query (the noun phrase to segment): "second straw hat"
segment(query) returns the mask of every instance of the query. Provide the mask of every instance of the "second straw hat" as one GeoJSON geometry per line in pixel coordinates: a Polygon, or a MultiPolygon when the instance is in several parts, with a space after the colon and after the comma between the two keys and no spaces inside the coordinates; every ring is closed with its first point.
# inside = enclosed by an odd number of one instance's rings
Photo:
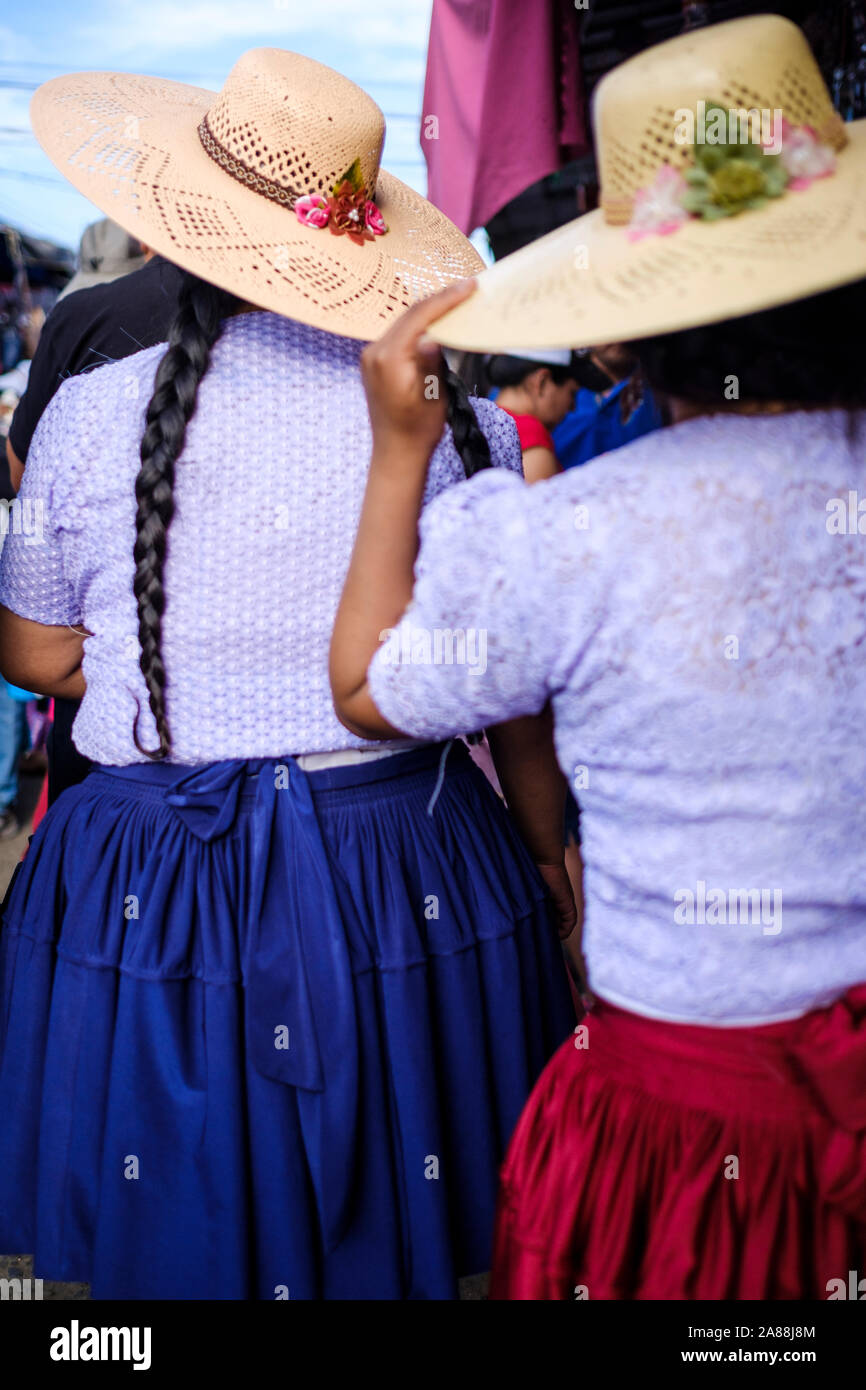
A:
{"type": "Polygon", "coordinates": [[[779,16],[761,15],[710,26],[656,45],[611,71],[596,88],[594,123],[602,206],[503,259],[480,275],[477,292],[433,325],[430,335],[451,348],[501,352],[515,341],[530,349],[607,344],[714,322],[795,300],[866,276],[866,119],[846,124],[839,118],[805,37],[795,25],[779,16]]]}

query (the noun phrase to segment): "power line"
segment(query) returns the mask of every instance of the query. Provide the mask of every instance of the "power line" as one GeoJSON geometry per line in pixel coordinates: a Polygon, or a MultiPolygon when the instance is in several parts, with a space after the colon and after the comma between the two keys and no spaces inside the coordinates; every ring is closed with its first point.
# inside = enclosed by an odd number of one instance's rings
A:
{"type": "MultiPolygon", "coordinates": [[[[43,83],[30,83],[8,80],[0,77],[0,89],[7,89],[36,92],[43,83]]],[[[386,122],[401,121],[410,121],[414,123],[420,123],[420,114],[412,112],[383,112],[386,122]]]]}
{"type": "MultiPolygon", "coordinates": [[[[395,89],[418,88],[420,79],[381,79],[377,76],[366,79],[351,79],[366,90],[373,87],[384,89],[395,89]]],[[[43,69],[55,75],[73,75],[103,70],[90,67],[69,68],[62,64],[34,63],[25,64],[43,69]]],[[[0,87],[34,92],[43,82],[35,81],[22,77],[8,77],[0,76],[0,87]]],[[[147,76],[191,86],[187,74],[172,74],[149,72],[147,76]]],[[[217,74],[199,73],[201,77],[220,84],[224,81],[227,73],[217,74]]],[[[104,70],[132,76],[140,76],[139,71],[128,69],[111,68],[104,70]]],[[[0,61],[0,68],[9,67],[19,68],[25,65],[0,61]]]]}
{"type": "Polygon", "coordinates": [[[0,177],[15,178],[23,181],[49,184],[76,192],[72,184],[63,179],[49,176],[0,167],[0,177]]]}

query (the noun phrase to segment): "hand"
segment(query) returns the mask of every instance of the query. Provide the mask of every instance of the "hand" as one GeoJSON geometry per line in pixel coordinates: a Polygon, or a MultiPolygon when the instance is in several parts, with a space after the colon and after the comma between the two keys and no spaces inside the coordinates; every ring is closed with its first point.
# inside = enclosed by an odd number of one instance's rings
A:
{"type": "Polygon", "coordinates": [[[559,937],[564,940],[571,934],[577,924],[578,916],[570,879],[563,862],[548,864],[537,863],[538,869],[549,891],[555,916],[557,920],[559,937]]]}
{"type": "Polygon", "coordinates": [[[468,297],[474,290],[476,281],[469,279],[457,283],[412,306],[381,339],[366,346],[361,357],[361,368],[372,428],[374,452],[388,452],[394,447],[400,450],[407,448],[424,456],[425,464],[441,436],[448,411],[441,348],[423,335],[430,324],[468,297]]]}

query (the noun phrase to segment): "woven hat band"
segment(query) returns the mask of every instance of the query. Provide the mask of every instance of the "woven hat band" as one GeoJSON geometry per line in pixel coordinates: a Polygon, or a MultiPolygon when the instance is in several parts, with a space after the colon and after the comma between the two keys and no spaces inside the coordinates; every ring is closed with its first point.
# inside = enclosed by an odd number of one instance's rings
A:
{"type": "Polygon", "coordinates": [[[214,135],[208,123],[206,114],[198,127],[198,134],[203,148],[210,158],[234,179],[267,198],[284,206],[288,209],[293,209],[302,192],[275,182],[247,165],[226,149],[214,135]]]}

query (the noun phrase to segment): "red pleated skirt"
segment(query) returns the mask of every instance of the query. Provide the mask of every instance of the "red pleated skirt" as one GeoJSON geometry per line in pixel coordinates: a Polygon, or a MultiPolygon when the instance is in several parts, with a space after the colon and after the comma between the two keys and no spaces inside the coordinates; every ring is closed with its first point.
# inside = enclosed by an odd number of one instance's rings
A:
{"type": "Polygon", "coordinates": [[[866,984],[831,1006],[795,1020],[758,1027],[723,1029],[666,1023],[637,1016],[600,1001],[544,1070],[519,1121],[503,1169],[491,1289],[492,1299],[786,1300],[851,1296],[840,1291],[866,1277],[866,984]]]}

